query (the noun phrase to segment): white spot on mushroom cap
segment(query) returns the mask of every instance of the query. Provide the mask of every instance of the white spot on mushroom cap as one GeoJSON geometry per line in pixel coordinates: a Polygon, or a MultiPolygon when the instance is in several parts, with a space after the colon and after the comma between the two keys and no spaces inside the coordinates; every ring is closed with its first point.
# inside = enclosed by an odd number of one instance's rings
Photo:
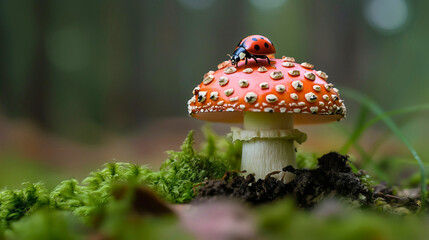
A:
{"type": "Polygon", "coordinates": [[[295,59],[293,57],[289,57],[283,56],[282,59],[282,61],[287,62],[295,62],[295,59]]]}
{"type": "Polygon", "coordinates": [[[192,92],[194,94],[192,95],[197,95],[200,89],[200,87],[198,86],[194,88],[192,92]]]}
{"type": "Polygon", "coordinates": [[[253,71],[253,69],[251,68],[246,68],[242,71],[245,73],[252,73],[253,71]]]}
{"type": "Polygon", "coordinates": [[[302,64],[301,62],[301,66],[308,69],[313,69],[314,67],[315,66],[307,62],[303,62],[302,64]]]}
{"type": "Polygon", "coordinates": [[[328,83],[324,85],[325,88],[328,92],[331,91],[331,90],[333,86],[333,84],[332,83],[328,83]]]}
{"type": "Polygon", "coordinates": [[[231,112],[235,111],[234,108],[227,108],[226,110],[227,112],[231,112]]]}
{"type": "Polygon", "coordinates": [[[206,97],[207,91],[200,91],[198,94],[198,102],[202,102],[201,103],[205,101],[206,99],[206,97]]]}
{"type": "Polygon", "coordinates": [[[238,83],[240,87],[245,88],[243,87],[248,87],[249,86],[249,82],[247,80],[243,79],[240,79],[238,83]]]}
{"type": "Polygon", "coordinates": [[[219,78],[219,85],[221,86],[225,86],[229,81],[229,79],[227,77],[223,76],[219,78]]]}
{"type": "Polygon", "coordinates": [[[239,97],[237,96],[235,97],[233,97],[229,99],[231,102],[238,101],[239,99],[239,97]]]}
{"type": "Polygon", "coordinates": [[[328,78],[328,76],[325,72],[318,70],[320,71],[316,71],[316,74],[321,78],[325,80],[329,79],[328,78]]]}
{"type": "Polygon", "coordinates": [[[272,103],[276,102],[277,100],[278,102],[278,97],[276,95],[272,94],[268,94],[266,97],[267,102],[272,103]]]}
{"type": "Polygon", "coordinates": [[[244,104],[240,104],[242,105],[239,105],[240,109],[245,109],[245,105],[244,104]]]}
{"type": "Polygon", "coordinates": [[[249,92],[247,93],[246,93],[245,97],[245,101],[249,103],[254,103],[257,99],[257,94],[253,92],[249,92]]]}
{"type": "Polygon", "coordinates": [[[264,112],[274,112],[274,109],[269,107],[265,108],[264,107],[264,112]]]}
{"type": "Polygon", "coordinates": [[[285,85],[280,84],[275,86],[275,90],[280,93],[284,92],[286,89],[285,85]]]}
{"type": "MultiPolygon", "coordinates": [[[[325,101],[329,101],[329,96],[325,94],[325,95],[322,96],[322,97],[325,101]]],[[[328,102],[328,104],[329,104],[329,103],[328,102]]]]}
{"type": "Polygon", "coordinates": [[[268,89],[269,88],[269,84],[267,82],[263,82],[259,84],[260,88],[263,89],[268,89]]]}
{"type": "Polygon", "coordinates": [[[282,62],[282,66],[287,67],[287,68],[294,67],[294,63],[290,62],[282,62]]]}
{"type": "Polygon", "coordinates": [[[203,83],[204,85],[208,85],[210,83],[214,80],[214,76],[210,74],[208,75],[203,79],[203,83]]]}
{"type": "Polygon", "coordinates": [[[319,85],[314,85],[313,88],[315,91],[320,92],[321,90],[321,86],[319,85]]]}
{"type": "Polygon", "coordinates": [[[229,96],[233,94],[234,93],[234,89],[231,88],[224,91],[224,92],[226,96],[229,96]]]}
{"type": "Polygon", "coordinates": [[[308,102],[315,102],[317,99],[317,95],[312,92],[309,92],[305,94],[305,97],[308,102]]]}
{"type": "Polygon", "coordinates": [[[309,80],[313,81],[317,78],[316,77],[313,73],[309,72],[306,72],[304,75],[305,78],[309,80]]]}
{"type": "Polygon", "coordinates": [[[217,105],[219,105],[219,106],[224,104],[224,101],[222,100],[218,102],[217,105]]]}
{"type": "Polygon", "coordinates": [[[300,75],[300,71],[298,70],[292,70],[288,71],[288,74],[292,76],[299,76],[300,75]]]}
{"type": "Polygon", "coordinates": [[[237,69],[235,67],[231,66],[228,66],[230,67],[226,67],[224,70],[224,73],[229,74],[236,72],[237,69]]]}
{"type": "Polygon", "coordinates": [[[260,66],[257,70],[257,71],[262,73],[263,72],[267,72],[267,68],[264,66],[260,66]]]}
{"type": "Polygon", "coordinates": [[[285,100],[281,100],[278,105],[283,106],[281,105],[285,105],[286,101],[285,103],[285,100]]]}
{"type": "Polygon", "coordinates": [[[301,81],[297,80],[292,82],[292,86],[295,90],[300,91],[303,89],[303,83],[301,81]]]}
{"type": "Polygon", "coordinates": [[[300,108],[297,108],[293,109],[293,112],[296,113],[300,113],[301,111],[301,109],[300,108]]]}
{"type": "Polygon", "coordinates": [[[218,100],[219,94],[218,92],[214,91],[212,93],[211,91],[210,98],[210,99],[215,101],[218,100]]]}
{"type": "Polygon", "coordinates": [[[271,71],[270,77],[275,80],[282,79],[284,76],[282,72],[280,71],[273,71],[272,73],[271,71]]]}
{"type": "Polygon", "coordinates": [[[280,112],[283,113],[285,113],[287,109],[286,107],[282,107],[281,109],[280,107],[280,112]]]}
{"type": "Polygon", "coordinates": [[[313,113],[317,113],[319,109],[317,106],[312,106],[314,107],[310,107],[310,111],[313,113]]]}
{"type": "Polygon", "coordinates": [[[291,93],[290,95],[291,99],[296,100],[298,99],[298,95],[295,93],[291,93]]]}
{"type": "Polygon", "coordinates": [[[305,102],[298,102],[298,106],[301,106],[302,107],[306,105],[305,102]]]}

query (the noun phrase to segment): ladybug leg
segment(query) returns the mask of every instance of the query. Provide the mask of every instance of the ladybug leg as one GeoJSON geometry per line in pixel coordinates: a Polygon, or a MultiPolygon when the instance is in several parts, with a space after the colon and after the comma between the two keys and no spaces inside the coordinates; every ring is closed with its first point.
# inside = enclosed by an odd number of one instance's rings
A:
{"type": "Polygon", "coordinates": [[[258,62],[258,60],[257,59],[253,54],[252,57],[255,61],[257,64],[258,62]]]}
{"type": "Polygon", "coordinates": [[[269,65],[271,65],[270,61],[268,57],[268,56],[265,55],[265,57],[267,60],[269,65]]]}
{"type": "Polygon", "coordinates": [[[248,59],[249,58],[245,57],[245,65],[247,65],[248,59]]]}

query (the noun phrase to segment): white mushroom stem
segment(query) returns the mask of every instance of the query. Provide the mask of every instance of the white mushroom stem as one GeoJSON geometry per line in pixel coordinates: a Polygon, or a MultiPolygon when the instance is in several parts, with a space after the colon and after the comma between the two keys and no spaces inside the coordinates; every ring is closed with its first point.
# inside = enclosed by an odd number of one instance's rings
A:
{"type": "MultiPolygon", "coordinates": [[[[255,173],[255,179],[264,179],[266,175],[274,171],[280,171],[285,167],[289,165],[296,167],[294,140],[292,139],[278,138],[274,137],[272,138],[254,138],[247,141],[243,141],[242,158],[241,169],[247,171],[247,173],[255,173]]],[[[293,114],[279,113],[244,112],[244,130],[293,130],[293,114]]],[[[288,173],[284,178],[285,182],[291,181],[295,175],[288,173]]],[[[273,175],[273,177],[282,178],[284,174],[273,175]]]]}

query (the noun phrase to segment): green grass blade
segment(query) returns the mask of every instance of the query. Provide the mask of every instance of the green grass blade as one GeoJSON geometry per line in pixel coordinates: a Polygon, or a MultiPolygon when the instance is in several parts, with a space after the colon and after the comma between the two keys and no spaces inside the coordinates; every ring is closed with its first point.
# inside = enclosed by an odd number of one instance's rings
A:
{"type": "Polygon", "coordinates": [[[413,147],[408,140],[402,133],[391,118],[372,100],[368,97],[356,91],[349,89],[342,89],[343,94],[357,102],[366,106],[373,112],[376,114],[376,118],[380,118],[390,129],[398,138],[408,149],[411,153],[419,165],[420,172],[421,178],[421,192],[422,208],[424,208],[426,201],[427,188],[426,183],[426,177],[425,168],[423,163],[420,157],[417,152],[413,147]]]}

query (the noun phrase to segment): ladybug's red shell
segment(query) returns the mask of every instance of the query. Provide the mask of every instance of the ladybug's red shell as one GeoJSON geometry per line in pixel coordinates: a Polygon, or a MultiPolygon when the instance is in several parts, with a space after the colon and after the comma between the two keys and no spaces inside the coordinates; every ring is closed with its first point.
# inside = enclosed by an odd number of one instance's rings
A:
{"type": "Polygon", "coordinates": [[[257,55],[263,55],[274,54],[276,51],[273,44],[268,38],[261,35],[252,35],[245,38],[238,44],[237,48],[242,47],[246,49],[250,54],[257,55]]]}

